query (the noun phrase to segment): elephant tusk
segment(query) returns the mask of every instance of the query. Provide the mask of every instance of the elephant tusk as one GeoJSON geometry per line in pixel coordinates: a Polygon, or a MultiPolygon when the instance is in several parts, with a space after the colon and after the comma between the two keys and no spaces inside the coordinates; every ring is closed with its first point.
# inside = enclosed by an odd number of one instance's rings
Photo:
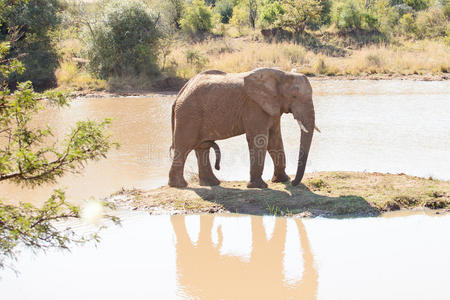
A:
{"type": "Polygon", "coordinates": [[[301,121],[297,120],[298,123],[302,131],[305,131],[303,132],[308,133],[308,131],[302,123],[301,121]]]}
{"type": "Polygon", "coordinates": [[[316,126],[315,125],[315,130],[320,133],[321,133],[320,129],[316,126]]]}

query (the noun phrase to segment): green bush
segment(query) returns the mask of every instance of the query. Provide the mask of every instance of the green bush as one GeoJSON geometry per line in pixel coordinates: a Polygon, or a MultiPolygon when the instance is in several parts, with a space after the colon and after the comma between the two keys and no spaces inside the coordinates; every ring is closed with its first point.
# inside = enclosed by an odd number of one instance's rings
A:
{"type": "Polygon", "coordinates": [[[319,29],[322,25],[326,25],[330,24],[331,20],[331,9],[332,1],[330,0],[319,0],[319,5],[320,3],[321,9],[319,14],[319,18],[317,20],[313,20],[309,22],[307,24],[309,28],[314,29],[319,29]]]}
{"type": "Polygon", "coordinates": [[[355,0],[346,0],[342,2],[335,2],[332,8],[332,21],[339,30],[346,31],[353,31],[362,30],[375,31],[379,31],[380,22],[379,21],[375,9],[370,10],[366,10],[361,3],[355,0]]]}
{"type": "Polygon", "coordinates": [[[362,20],[363,10],[362,5],[358,2],[354,0],[346,0],[343,2],[335,2],[332,9],[332,20],[338,29],[345,30],[362,29],[362,20]]]}
{"type": "Polygon", "coordinates": [[[427,8],[430,6],[431,2],[430,0],[404,0],[404,3],[411,7],[415,10],[422,10],[427,8]]]}
{"type": "Polygon", "coordinates": [[[0,42],[8,40],[16,34],[18,38],[14,43],[7,58],[25,55],[19,59],[23,62],[26,71],[21,74],[15,72],[9,75],[8,82],[10,86],[15,87],[16,83],[20,81],[32,80],[35,88],[42,89],[55,86],[56,82],[54,73],[58,65],[58,57],[49,37],[49,32],[54,29],[60,22],[58,15],[62,8],[57,0],[30,0],[26,2],[18,2],[18,4],[9,6],[0,11],[0,20],[3,20],[0,26],[0,42]]]}
{"type": "Polygon", "coordinates": [[[233,10],[234,6],[232,0],[220,0],[216,2],[215,11],[220,15],[220,19],[221,23],[228,24],[233,14],[233,10]]]}
{"type": "Polygon", "coordinates": [[[416,36],[417,32],[417,27],[414,19],[412,15],[413,14],[407,13],[402,16],[399,21],[399,29],[401,33],[407,36],[412,37],[416,36]]]}
{"type": "Polygon", "coordinates": [[[201,36],[206,33],[209,33],[213,27],[213,23],[212,18],[213,14],[211,8],[205,4],[204,0],[194,0],[191,4],[187,6],[185,15],[181,22],[181,27],[184,32],[192,37],[201,36]]]}
{"type": "Polygon", "coordinates": [[[371,14],[375,16],[377,20],[375,27],[383,34],[387,37],[392,37],[398,31],[396,27],[399,23],[399,20],[402,15],[408,12],[412,12],[412,10],[409,6],[405,5],[400,5],[395,7],[391,7],[388,0],[379,0],[372,5],[370,9],[371,14]]]}
{"type": "MultiPolygon", "coordinates": [[[[54,183],[66,173],[76,173],[85,166],[86,162],[106,157],[106,153],[113,147],[119,146],[110,140],[109,135],[105,134],[106,126],[110,125],[110,120],[106,118],[103,122],[85,121],[78,121],[70,134],[64,137],[60,144],[55,141],[52,128],[45,124],[39,126],[42,111],[50,106],[62,108],[68,106],[69,100],[63,93],[54,91],[41,94],[35,92],[30,81],[17,83],[17,88],[13,94],[2,81],[0,86],[0,181],[35,187],[44,184],[54,183]]],[[[76,233],[68,226],[57,224],[58,220],[80,217],[79,208],[67,202],[63,190],[55,190],[48,200],[38,209],[27,202],[16,205],[7,205],[0,200],[0,269],[11,266],[10,260],[16,260],[18,252],[25,246],[35,250],[44,250],[55,247],[67,250],[70,243],[76,242],[80,243],[99,238],[96,234],[77,237],[76,233]]],[[[23,64],[13,58],[7,59],[11,45],[10,41],[0,42],[0,78],[6,78],[14,72],[22,74],[24,70],[23,64]]],[[[13,8],[21,2],[0,2],[0,9],[13,8]]],[[[118,222],[118,217],[111,217],[112,221],[118,222]]]]}
{"type": "Polygon", "coordinates": [[[230,24],[231,24],[236,27],[241,34],[243,28],[250,25],[249,18],[249,12],[248,5],[246,5],[246,3],[242,1],[237,5],[233,8],[233,14],[231,19],[230,20],[230,24]]]}
{"type": "Polygon", "coordinates": [[[290,30],[295,33],[295,36],[298,41],[299,36],[304,32],[305,28],[308,23],[317,23],[320,19],[320,13],[322,8],[319,0],[304,0],[300,1],[296,0],[282,0],[282,6],[285,12],[281,17],[281,28],[290,30]]]}
{"type": "Polygon", "coordinates": [[[284,14],[285,12],[284,8],[282,6],[279,1],[276,1],[272,2],[268,2],[262,7],[260,17],[260,21],[262,25],[262,27],[266,28],[269,27],[277,27],[276,21],[280,19],[280,16],[284,14]]]}
{"type": "Polygon", "coordinates": [[[159,49],[159,42],[161,35],[155,23],[155,17],[141,4],[137,2],[114,2],[106,10],[105,17],[93,30],[88,46],[89,68],[98,76],[103,79],[111,77],[140,76],[145,75],[150,77],[156,75],[159,71],[156,62],[159,49]]]}

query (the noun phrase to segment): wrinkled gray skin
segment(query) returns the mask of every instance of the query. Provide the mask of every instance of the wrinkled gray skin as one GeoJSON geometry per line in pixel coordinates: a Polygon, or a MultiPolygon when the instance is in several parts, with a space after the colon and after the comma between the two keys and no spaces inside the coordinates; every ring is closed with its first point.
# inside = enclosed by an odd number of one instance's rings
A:
{"type": "Polygon", "coordinates": [[[312,89],[308,80],[304,75],[267,68],[262,68],[244,73],[226,73],[214,70],[203,72],[191,79],[183,88],[178,95],[172,109],[172,148],[174,152],[174,157],[169,175],[169,185],[175,187],[185,187],[187,184],[183,176],[185,160],[190,151],[195,150],[198,162],[200,185],[216,185],[220,183],[213,173],[209,159],[209,149],[214,145],[214,141],[228,138],[246,133],[250,155],[250,177],[249,188],[264,188],[268,185],[261,179],[267,150],[274,163],[275,168],[272,182],[286,182],[290,179],[285,172],[286,161],[280,127],[280,118],[283,113],[292,113],[295,119],[299,122],[301,134],[297,172],[292,184],[297,185],[303,177],[315,126],[315,115],[312,97],[312,89]]]}

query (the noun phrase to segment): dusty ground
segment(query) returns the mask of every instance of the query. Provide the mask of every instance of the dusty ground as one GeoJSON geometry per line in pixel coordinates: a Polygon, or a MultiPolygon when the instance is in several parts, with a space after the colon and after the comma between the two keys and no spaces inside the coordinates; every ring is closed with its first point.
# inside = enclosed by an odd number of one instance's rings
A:
{"type": "Polygon", "coordinates": [[[307,217],[322,216],[332,217],[361,216],[375,216],[385,212],[406,209],[432,209],[437,213],[450,212],[450,181],[443,181],[414,177],[401,174],[362,173],[356,172],[318,172],[306,175],[301,185],[295,187],[290,184],[276,183],[269,183],[269,189],[246,189],[246,182],[222,182],[220,186],[212,187],[205,187],[199,186],[194,179],[187,188],[179,189],[166,186],[153,190],[124,190],[112,195],[109,200],[132,209],[146,210],[153,214],[182,214],[226,212],[265,215],[294,215],[307,217]]]}

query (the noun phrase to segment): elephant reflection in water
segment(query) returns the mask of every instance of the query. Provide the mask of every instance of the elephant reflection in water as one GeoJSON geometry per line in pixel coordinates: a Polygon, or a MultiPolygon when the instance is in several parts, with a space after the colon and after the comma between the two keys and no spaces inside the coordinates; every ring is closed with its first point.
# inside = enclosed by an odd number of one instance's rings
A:
{"type": "Polygon", "coordinates": [[[284,280],[283,267],[284,248],[286,239],[287,225],[285,218],[277,218],[272,238],[267,241],[261,217],[251,217],[252,239],[252,253],[248,262],[244,262],[237,257],[220,254],[220,249],[223,242],[223,235],[220,225],[218,229],[218,245],[213,244],[211,234],[214,216],[201,216],[200,229],[197,245],[193,244],[188,236],[183,216],[173,216],[171,220],[177,240],[176,248],[178,281],[182,295],[189,299],[316,299],[318,283],[318,276],[313,264],[313,257],[303,223],[299,219],[295,220],[298,230],[303,253],[304,271],[301,281],[291,285],[284,280]]]}

